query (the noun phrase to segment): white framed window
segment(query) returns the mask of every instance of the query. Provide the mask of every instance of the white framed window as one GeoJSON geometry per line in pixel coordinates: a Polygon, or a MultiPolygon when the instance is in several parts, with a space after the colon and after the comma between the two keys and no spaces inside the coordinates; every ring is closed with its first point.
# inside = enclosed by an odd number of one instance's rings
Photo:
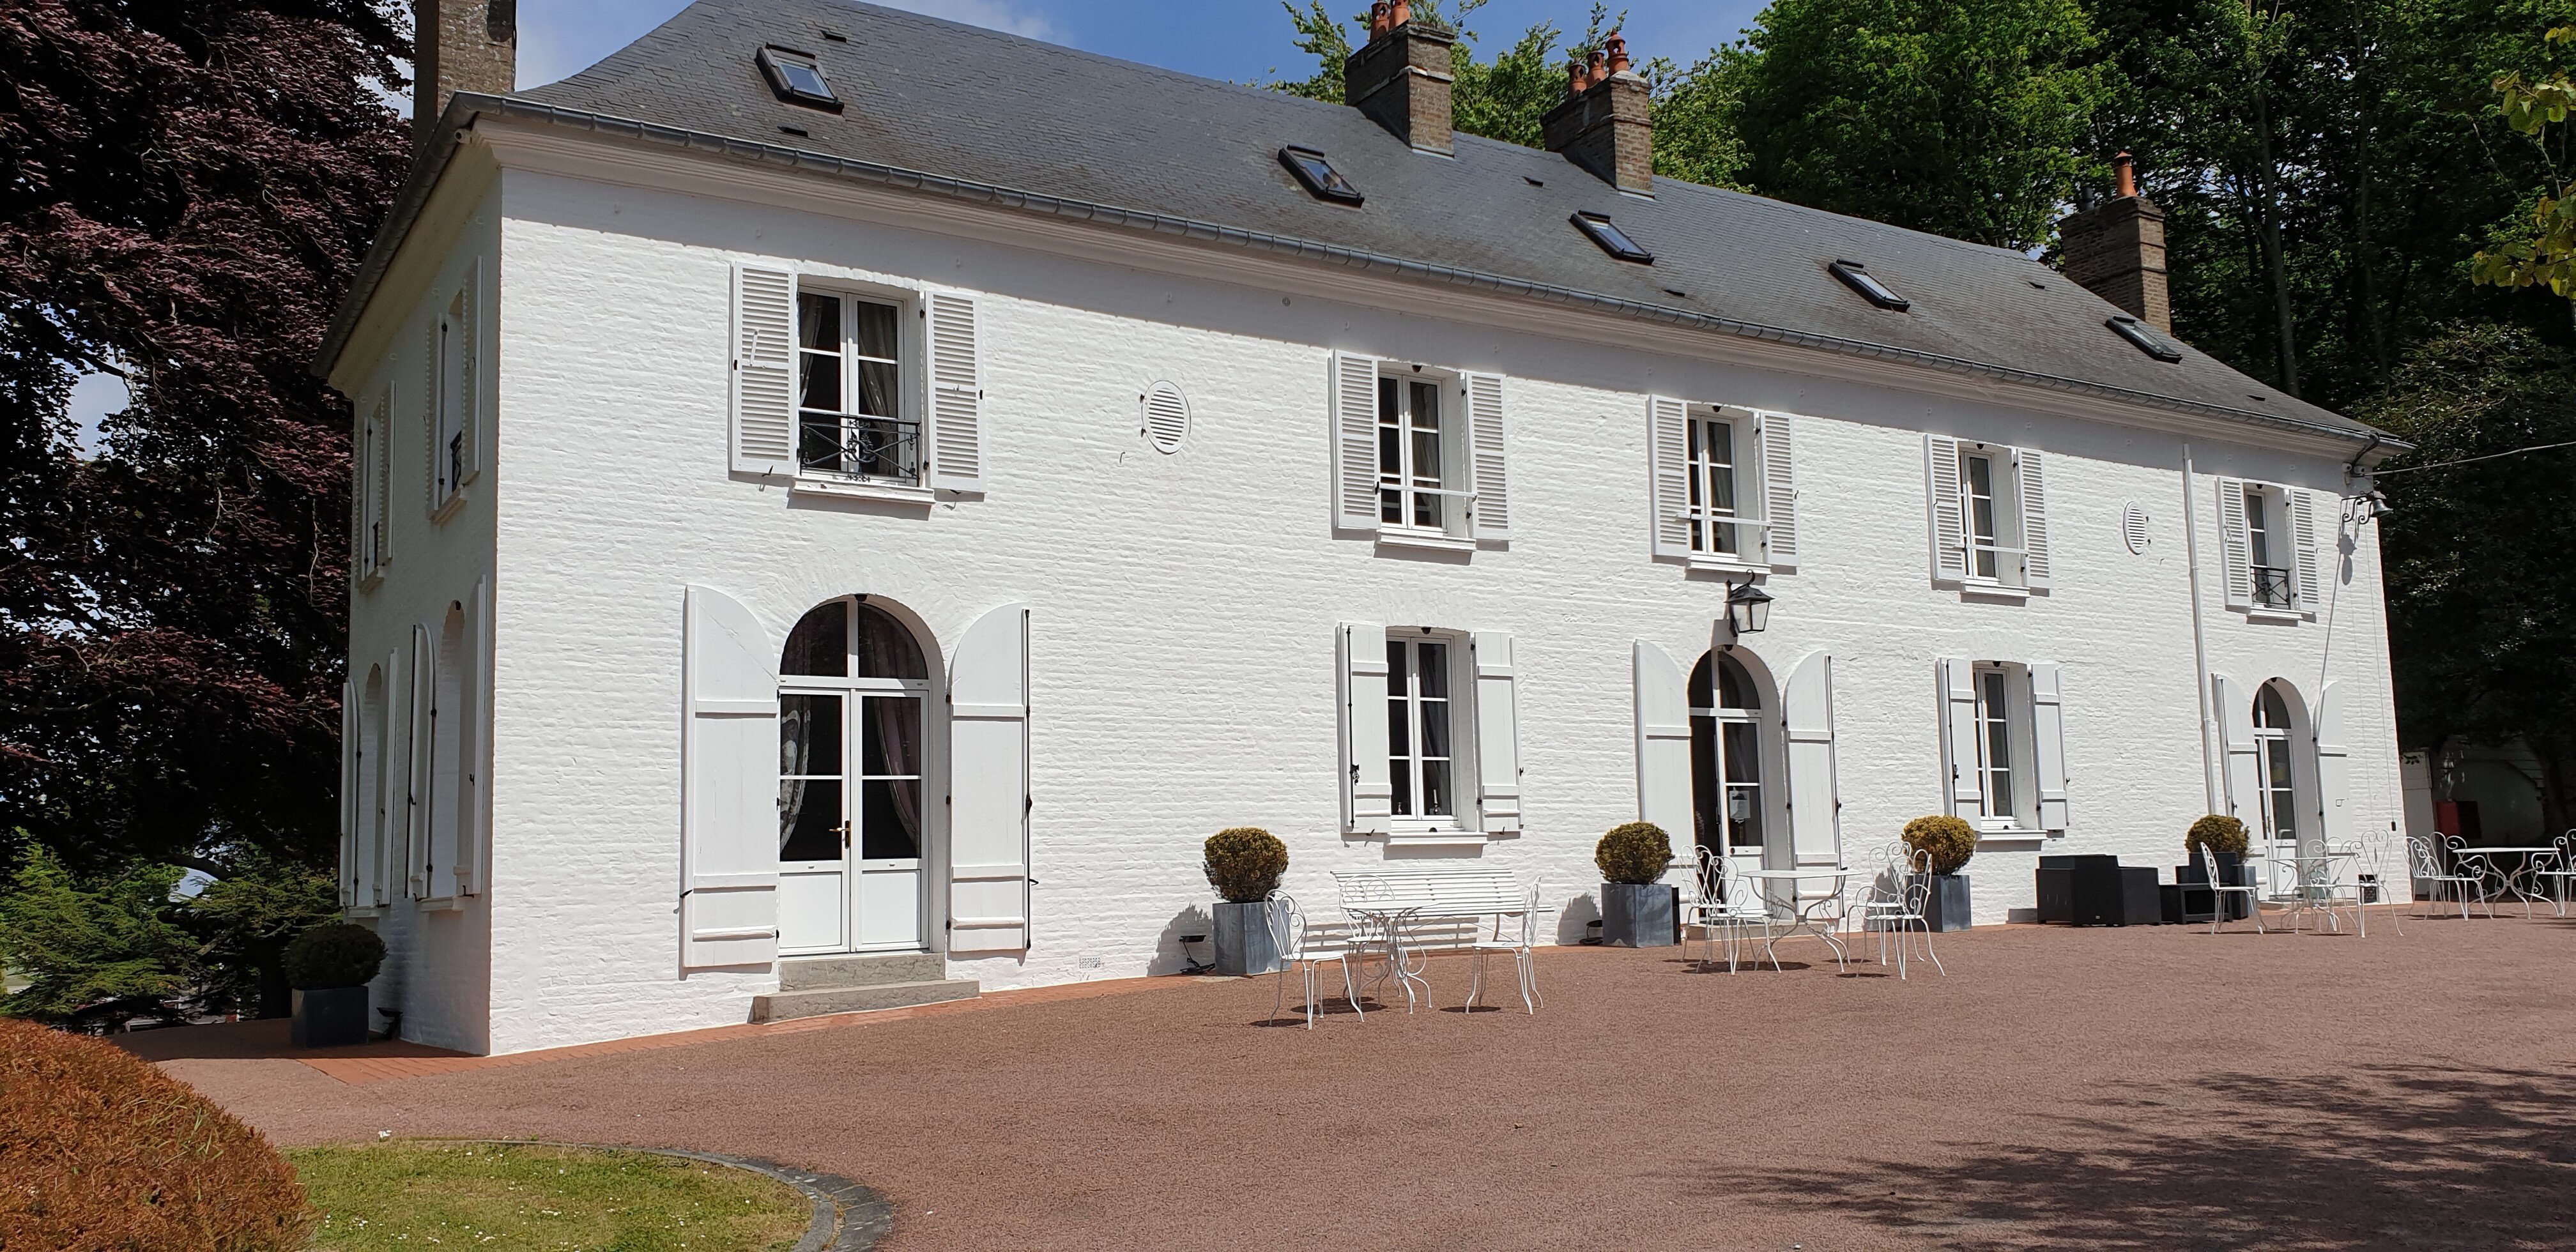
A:
{"type": "Polygon", "coordinates": [[[1748,528],[1758,523],[1758,506],[1750,519],[1738,505],[1753,493],[1744,490],[1737,421],[1712,410],[1688,417],[1688,515],[1692,551],[1728,557],[1741,555],[1748,528]]]}
{"type": "Polygon", "coordinates": [[[1331,358],[1336,528],[1365,532],[1386,543],[1471,550],[1481,543],[1509,540],[1504,389],[1499,375],[1452,370],[1338,352],[1331,358]]]}
{"type": "Polygon", "coordinates": [[[2008,827],[2021,824],[2022,813],[2015,790],[2016,757],[2027,754],[2016,749],[2027,740],[2027,733],[2019,728],[2015,710],[2020,703],[2013,698],[2016,675],[2002,665],[1982,664],[1975,667],[1975,743],[1981,818],[2008,827]]]}
{"type": "Polygon", "coordinates": [[[427,423],[429,430],[429,507],[432,517],[444,520],[461,501],[464,488],[476,475],[478,449],[477,408],[481,394],[476,334],[478,285],[470,278],[453,292],[432,321],[428,349],[427,423]]]}
{"type": "Polygon", "coordinates": [[[2317,530],[2317,493],[2280,485],[2221,478],[2215,482],[2227,607],[2255,617],[2275,620],[2314,619],[2320,603],[2320,558],[2317,530]]]}
{"type": "Polygon", "coordinates": [[[1448,534],[1465,518],[1465,501],[1473,492],[1456,487],[1456,418],[1443,421],[1443,379],[1416,371],[1409,377],[1389,372],[1378,379],[1378,444],[1379,520],[1382,528],[1409,529],[1448,534]]]}
{"type": "Polygon", "coordinates": [[[910,486],[921,484],[923,467],[922,428],[913,363],[905,342],[911,309],[896,299],[816,289],[809,284],[797,294],[796,468],[798,476],[910,486]]]}
{"type": "Polygon", "coordinates": [[[793,491],[925,503],[939,495],[980,497],[987,491],[981,421],[985,401],[979,300],[972,294],[944,289],[897,288],[853,279],[802,276],[782,266],[743,264],[733,269],[728,468],[736,475],[787,480],[793,491]]]}
{"type": "Polygon", "coordinates": [[[2052,663],[1961,659],[1939,661],[1939,680],[1946,712],[1941,728],[1949,810],[1991,834],[2035,835],[2063,833],[2067,827],[2067,770],[2059,667],[2052,663]]]}
{"type": "Polygon", "coordinates": [[[1649,456],[1653,506],[1653,555],[1683,561],[1695,567],[1785,572],[1796,564],[1795,491],[1792,482],[1792,417],[1783,413],[1649,396],[1649,456]]]}
{"type": "Polygon", "coordinates": [[[1451,839],[1513,834],[1522,829],[1513,636],[1503,632],[1345,623],[1340,627],[1343,806],[1346,833],[1451,839]]]}
{"type": "Polygon", "coordinates": [[[383,568],[390,561],[391,549],[387,488],[390,484],[390,396],[380,391],[355,428],[352,451],[353,468],[351,573],[362,588],[371,588],[380,580],[383,568]]]}
{"type": "Polygon", "coordinates": [[[1399,823],[1454,824],[1457,814],[1456,703],[1453,699],[1452,642],[1443,637],[1392,638],[1387,641],[1389,774],[1391,789],[1391,814],[1399,823]]]}
{"type": "Polygon", "coordinates": [[[2299,839],[2291,714],[2277,684],[2267,683],[2258,688],[2252,711],[2252,734],[2255,742],[2260,826],[2256,833],[2257,838],[2288,844],[2299,839]]]}
{"type": "Polygon", "coordinates": [[[2033,449],[1973,442],[1933,434],[1926,437],[1934,579],[1968,589],[2018,593],[2047,588],[2051,577],[2042,453],[2033,449]]]}

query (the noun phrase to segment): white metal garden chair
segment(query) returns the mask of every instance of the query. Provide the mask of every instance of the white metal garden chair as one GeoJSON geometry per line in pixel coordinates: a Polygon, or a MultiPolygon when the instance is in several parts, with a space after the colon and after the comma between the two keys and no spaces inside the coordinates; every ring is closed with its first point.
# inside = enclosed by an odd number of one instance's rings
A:
{"type": "Polygon", "coordinates": [[[1682,927],[1685,960],[1695,931],[1703,951],[1696,968],[1704,969],[1713,961],[1716,945],[1722,941],[1726,946],[1729,973],[1737,972],[1739,945],[1758,929],[1767,947],[1769,939],[1770,910],[1751,880],[1729,875],[1726,859],[1710,847],[1697,846],[1691,889],[1683,902],[1682,927]]]}
{"type": "Polygon", "coordinates": [[[1908,977],[1908,959],[1919,937],[1922,952],[1946,978],[1946,970],[1932,950],[1926,905],[1931,887],[1930,856],[1900,841],[1887,845],[1884,867],[1876,876],[1859,885],[1847,919],[1851,925],[1878,933],[1880,965],[1886,966],[1892,937],[1900,980],[1908,977]]]}
{"type": "Polygon", "coordinates": [[[1270,928],[1279,959],[1272,1019],[1277,1020],[1284,1005],[1284,979],[1291,965],[1299,967],[1303,977],[1307,1029],[1312,1029],[1316,1014],[1317,992],[1315,966],[1328,959],[1340,965],[1345,983],[1346,996],[1356,1016],[1365,1017],[1356,989],[1351,963],[1358,951],[1357,937],[1347,928],[1312,928],[1292,897],[1281,891],[1273,891],[1267,900],[1270,928]]]}
{"type": "Polygon", "coordinates": [[[2258,888],[2238,883],[2221,883],[2215,860],[2205,844],[2195,844],[2192,851],[2195,866],[2199,871],[2203,888],[2210,892],[2212,911],[2212,935],[2218,934],[2229,912],[2227,901],[2232,896],[2242,897],[2260,935],[2264,932],[2258,888]]]}
{"type": "Polygon", "coordinates": [[[2570,880],[2576,880],[2576,830],[2570,830],[2554,840],[2554,851],[2534,856],[2531,872],[2534,881],[2542,886],[2551,899],[2556,916],[2566,916],[2570,900],[2570,880]]]}
{"type": "Polygon", "coordinates": [[[2428,884],[2429,889],[2418,903],[2428,900],[2439,905],[2447,899],[2458,904],[2463,921],[2470,917],[2469,904],[2472,898],[2493,917],[2492,907],[2487,898],[2488,863],[2484,856],[2467,850],[2459,836],[2441,836],[2449,853],[2447,868],[2430,840],[2408,834],[2406,838],[2412,879],[2428,884]]]}
{"type": "Polygon", "coordinates": [[[1478,997],[1485,961],[1490,953],[1508,953],[1513,960],[1519,989],[1527,1011],[1533,1015],[1544,999],[1538,993],[1535,980],[1534,951],[1540,907],[1540,887],[1535,882],[1526,890],[1524,905],[1517,913],[1496,913],[1490,934],[1476,938],[1470,946],[1471,980],[1465,1007],[1472,1013],[1478,997]]]}

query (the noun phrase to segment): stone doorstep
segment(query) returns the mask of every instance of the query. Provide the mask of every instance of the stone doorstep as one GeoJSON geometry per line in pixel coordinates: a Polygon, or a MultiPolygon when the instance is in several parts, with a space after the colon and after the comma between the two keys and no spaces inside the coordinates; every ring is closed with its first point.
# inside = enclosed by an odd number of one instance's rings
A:
{"type": "Polygon", "coordinates": [[[978,979],[945,979],[806,989],[754,996],[751,1016],[754,1022],[773,1022],[797,1018],[908,1007],[978,997],[981,991],[978,979]]]}
{"type": "Polygon", "coordinates": [[[899,952],[889,953],[783,958],[778,962],[779,989],[782,993],[940,981],[947,977],[946,960],[941,954],[928,952],[899,952]]]}

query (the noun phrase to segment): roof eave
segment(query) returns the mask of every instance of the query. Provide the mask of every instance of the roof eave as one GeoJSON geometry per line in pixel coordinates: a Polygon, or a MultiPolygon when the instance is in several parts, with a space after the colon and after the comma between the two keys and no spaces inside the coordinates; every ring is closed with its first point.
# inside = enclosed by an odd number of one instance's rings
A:
{"type": "Polygon", "coordinates": [[[418,150],[405,181],[333,317],[309,371],[326,382],[388,268],[454,154],[458,136],[478,114],[506,102],[504,98],[481,93],[454,92],[427,142],[418,150]]]}

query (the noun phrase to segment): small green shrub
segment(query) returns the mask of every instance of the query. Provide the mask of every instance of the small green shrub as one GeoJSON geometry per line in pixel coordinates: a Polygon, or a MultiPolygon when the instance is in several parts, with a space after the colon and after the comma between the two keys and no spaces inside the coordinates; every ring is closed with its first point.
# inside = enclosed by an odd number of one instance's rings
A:
{"type": "Polygon", "coordinates": [[[2195,821],[2186,834],[2186,851],[2206,845],[2213,854],[2243,855],[2248,849],[2248,834],[2242,821],[2232,816],[2209,814],[2195,821]]]}
{"type": "Polygon", "coordinates": [[[348,922],[329,921],[307,928],[285,947],[282,958],[291,988],[305,990],[353,987],[366,984],[374,978],[386,953],[384,942],[371,930],[348,922]]]}
{"type": "Polygon", "coordinates": [[[1223,830],[1204,841],[1204,871],[1209,882],[1224,901],[1235,903],[1259,902],[1276,890],[1288,864],[1288,851],[1280,840],[1261,828],[1241,827],[1223,830]]]}
{"type": "Polygon", "coordinates": [[[1955,874],[1973,858],[1978,841],[1975,828],[1963,818],[1947,815],[1927,815],[1908,822],[1902,832],[1903,841],[1916,852],[1929,858],[1930,872],[1937,875],[1955,874]]]}
{"type": "Polygon", "coordinates": [[[1668,834],[1656,824],[1640,821],[1621,825],[1606,832],[1596,846],[1595,860],[1607,883],[1644,885],[1654,883],[1666,870],[1675,857],[1668,834]]]}

